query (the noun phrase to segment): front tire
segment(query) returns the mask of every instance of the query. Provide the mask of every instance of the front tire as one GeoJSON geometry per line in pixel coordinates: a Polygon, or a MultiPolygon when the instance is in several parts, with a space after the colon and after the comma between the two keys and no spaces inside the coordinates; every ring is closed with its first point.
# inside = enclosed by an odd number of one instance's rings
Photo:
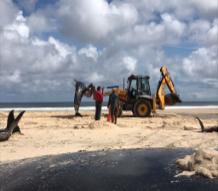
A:
{"type": "Polygon", "coordinates": [[[134,105],[134,110],[133,108],[134,114],[134,116],[139,117],[146,117],[150,116],[151,112],[151,105],[148,101],[143,99],[139,99],[134,105]]]}

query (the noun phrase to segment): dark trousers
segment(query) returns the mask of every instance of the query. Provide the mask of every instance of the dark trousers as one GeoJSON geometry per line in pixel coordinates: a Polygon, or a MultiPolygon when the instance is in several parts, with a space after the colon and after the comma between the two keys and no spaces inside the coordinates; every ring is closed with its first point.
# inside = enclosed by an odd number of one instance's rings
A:
{"type": "Polygon", "coordinates": [[[100,120],[101,116],[101,111],[102,103],[98,102],[96,102],[95,105],[96,108],[95,113],[95,120],[100,120]]]}
{"type": "Polygon", "coordinates": [[[111,104],[110,109],[111,116],[112,120],[113,121],[111,122],[116,124],[117,122],[118,110],[118,106],[114,105],[116,104],[111,104]]]}

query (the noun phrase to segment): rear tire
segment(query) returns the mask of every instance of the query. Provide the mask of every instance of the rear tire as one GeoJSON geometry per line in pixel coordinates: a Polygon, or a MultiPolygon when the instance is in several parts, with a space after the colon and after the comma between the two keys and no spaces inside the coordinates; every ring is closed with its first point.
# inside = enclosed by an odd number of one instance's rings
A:
{"type": "Polygon", "coordinates": [[[139,99],[134,105],[134,116],[139,117],[146,117],[150,116],[151,112],[151,105],[148,101],[143,99],[139,99]]]}

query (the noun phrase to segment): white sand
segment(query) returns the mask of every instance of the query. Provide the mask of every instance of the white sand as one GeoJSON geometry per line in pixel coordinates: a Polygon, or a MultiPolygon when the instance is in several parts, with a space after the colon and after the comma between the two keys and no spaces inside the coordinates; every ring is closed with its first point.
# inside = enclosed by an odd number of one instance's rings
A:
{"type": "MultiPolygon", "coordinates": [[[[26,112],[23,117],[20,123],[21,130],[25,135],[14,134],[9,141],[4,142],[0,142],[0,163],[8,161],[46,155],[74,152],[77,152],[82,150],[89,151],[108,149],[146,148],[164,147],[167,148],[179,148],[183,147],[188,148],[218,148],[218,133],[201,133],[198,122],[190,114],[213,115],[218,115],[218,109],[213,109],[177,110],[173,110],[159,111],[154,117],[146,118],[135,118],[131,116],[131,113],[125,113],[124,117],[118,119],[117,125],[106,122],[106,116],[104,116],[100,122],[95,122],[93,118],[94,111],[84,111],[80,112],[85,116],[82,118],[73,118],[72,113],[68,111],[62,112],[26,112]]],[[[0,127],[5,127],[8,112],[0,112],[0,127]]],[[[218,125],[218,118],[217,118],[203,120],[206,126],[218,125]]]]}

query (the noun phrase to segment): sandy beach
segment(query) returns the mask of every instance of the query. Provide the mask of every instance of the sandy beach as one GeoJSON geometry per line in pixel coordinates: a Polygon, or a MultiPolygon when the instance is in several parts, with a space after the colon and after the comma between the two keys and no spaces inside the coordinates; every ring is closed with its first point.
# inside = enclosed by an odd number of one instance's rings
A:
{"type": "MultiPolygon", "coordinates": [[[[15,134],[11,136],[10,141],[0,142],[0,163],[21,159],[47,155],[54,155],[64,153],[71,153],[81,151],[110,150],[118,149],[141,148],[201,148],[218,148],[218,135],[216,132],[210,133],[201,133],[199,124],[193,116],[199,116],[203,121],[206,126],[218,125],[218,109],[214,108],[198,109],[170,109],[163,111],[158,111],[158,113],[148,118],[136,118],[131,116],[131,113],[126,112],[118,121],[117,125],[107,122],[106,111],[103,112],[101,121],[95,122],[93,116],[95,111],[81,111],[84,117],[74,117],[72,111],[40,112],[27,111],[24,115],[20,123],[21,130],[24,135],[15,134]]],[[[0,124],[1,128],[5,128],[8,112],[0,112],[0,124]]]]}

